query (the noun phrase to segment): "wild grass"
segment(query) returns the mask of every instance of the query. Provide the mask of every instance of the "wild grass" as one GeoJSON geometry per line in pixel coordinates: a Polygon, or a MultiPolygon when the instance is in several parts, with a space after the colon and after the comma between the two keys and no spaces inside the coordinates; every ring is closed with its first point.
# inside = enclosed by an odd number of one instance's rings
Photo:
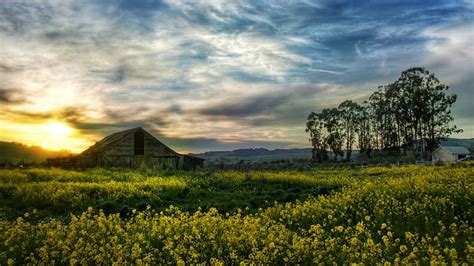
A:
{"type": "Polygon", "coordinates": [[[139,170],[118,170],[94,169],[83,171],[74,171],[58,169],[30,169],[28,170],[0,170],[0,207],[3,211],[2,216],[7,219],[12,219],[24,212],[36,211],[39,217],[68,217],[69,213],[81,213],[89,207],[102,210],[106,213],[121,213],[123,217],[133,209],[143,210],[149,205],[155,210],[161,211],[172,205],[186,211],[194,211],[200,208],[206,210],[213,207],[224,213],[246,208],[254,212],[259,208],[269,207],[276,202],[287,202],[306,199],[312,195],[327,194],[354,181],[350,178],[331,170],[323,170],[315,172],[216,172],[212,173],[198,172],[158,172],[145,169],[139,170]]]}
{"type": "Polygon", "coordinates": [[[443,263],[472,265],[474,261],[473,209],[474,197],[474,178],[473,163],[455,165],[328,169],[303,172],[261,172],[159,173],[146,170],[132,171],[96,169],[80,172],[52,169],[36,169],[24,171],[0,171],[2,208],[9,208],[0,223],[0,263],[22,264],[29,263],[59,264],[190,263],[258,263],[271,264],[358,263],[371,264],[394,263],[443,263]],[[127,213],[113,213],[125,206],[130,209],[127,213]],[[43,219],[57,215],[68,219],[43,219]],[[101,207],[110,202],[109,209],[101,207]]]}

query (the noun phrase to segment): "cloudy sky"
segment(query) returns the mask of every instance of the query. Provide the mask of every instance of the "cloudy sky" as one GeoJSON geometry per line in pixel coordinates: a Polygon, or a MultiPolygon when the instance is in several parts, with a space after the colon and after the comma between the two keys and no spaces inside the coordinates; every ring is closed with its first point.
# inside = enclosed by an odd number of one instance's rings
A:
{"type": "Polygon", "coordinates": [[[0,139],[44,146],[51,149],[64,148],[79,152],[105,135],[123,129],[141,126],[180,151],[222,150],[251,147],[281,148],[309,146],[308,137],[304,131],[306,117],[309,112],[336,105],[346,99],[363,101],[379,86],[396,80],[402,71],[413,66],[422,66],[433,72],[459,96],[453,111],[457,125],[465,129],[459,137],[474,137],[474,1],[439,0],[372,1],[250,0],[246,1],[206,0],[90,0],[73,1],[61,0],[0,0],[0,139]]]}

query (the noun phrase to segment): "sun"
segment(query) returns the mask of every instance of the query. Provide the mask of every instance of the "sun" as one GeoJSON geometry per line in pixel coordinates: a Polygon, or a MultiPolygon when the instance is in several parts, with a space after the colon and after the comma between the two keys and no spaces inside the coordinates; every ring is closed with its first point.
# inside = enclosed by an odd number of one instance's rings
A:
{"type": "Polygon", "coordinates": [[[56,136],[63,137],[67,136],[72,133],[72,129],[67,125],[65,123],[59,122],[53,121],[55,122],[50,122],[44,125],[44,131],[49,134],[56,136]]]}
{"type": "Polygon", "coordinates": [[[72,134],[74,130],[71,127],[64,123],[59,121],[50,121],[42,126],[42,134],[43,136],[41,146],[48,149],[68,149],[72,141],[72,134]]]}

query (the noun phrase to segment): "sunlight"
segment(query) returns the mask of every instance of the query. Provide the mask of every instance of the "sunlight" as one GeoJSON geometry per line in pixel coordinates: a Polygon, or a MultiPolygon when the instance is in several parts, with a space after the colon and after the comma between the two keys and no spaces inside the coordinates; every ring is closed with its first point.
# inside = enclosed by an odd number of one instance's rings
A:
{"type": "Polygon", "coordinates": [[[80,152],[92,144],[96,137],[92,136],[86,137],[77,130],[66,123],[55,120],[47,120],[47,121],[35,123],[19,123],[15,121],[6,121],[6,123],[0,125],[0,140],[7,141],[13,141],[18,142],[19,140],[28,145],[34,145],[41,146],[45,149],[52,150],[58,150],[65,149],[74,152],[80,152]]]}
{"type": "Polygon", "coordinates": [[[43,128],[46,133],[53,135],[56,137],[64,138],[72,132],[72,129],[68,126],[65,124],[61,122],[50,122],[45,125],[44,126],[43,128]]]}
{"type": "Polygon", "coordinates": [[[58,149],[63,149],[68,147],[71,141],[70,136],[73,131],[73,129],[66,124],[62,122],[56,121],[52,121],[47,123],[42,126],[43,139],[41,144],[44,148],[57,150],[58,149]]]}

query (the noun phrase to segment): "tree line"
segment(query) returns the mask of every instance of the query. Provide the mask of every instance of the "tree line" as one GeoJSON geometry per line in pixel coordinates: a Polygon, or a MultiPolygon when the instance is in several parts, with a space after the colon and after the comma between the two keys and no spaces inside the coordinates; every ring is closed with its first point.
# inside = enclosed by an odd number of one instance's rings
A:
{"type": "Polygon", "coordinates": [[[375,151],[399,155],[411,151],[426,158],[437,146],[440,140],[446,138],[452,134],[463,131],[450,123],[454,120],[450,110],[457,98],[456,94],[447,95],[449,87],[441,83],[435,75],[421,67],[413,67],[402,72],[400,78],[391,84],[380,86],[367,100],[360,104],[350,100],[345,100],[337,107],[323,109],[320,113],[312,112],[307,116],[306,131],[310,136],[310,141],[313,148],[313,160],[320,162],[329,159],[329,152],[332,152],[334,160],[343,159],[350,160],[353,150],[358,147],[360,154],[365,154],[370,158],[375,151]]]}

